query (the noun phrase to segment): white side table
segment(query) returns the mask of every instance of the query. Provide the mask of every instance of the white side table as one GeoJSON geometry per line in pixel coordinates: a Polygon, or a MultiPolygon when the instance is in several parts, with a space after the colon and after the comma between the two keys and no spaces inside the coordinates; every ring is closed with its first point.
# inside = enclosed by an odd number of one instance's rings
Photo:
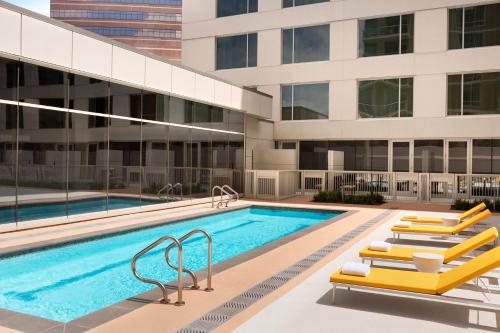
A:
{"type": "Polygon", "coordinates": [[[443,265],[444,257],[443,255],[432,253],[427,253],[421,252],[423,253],[413,253],[413,260],[418,271],[423,272],[434,273],[438,273],[443,265]]]}

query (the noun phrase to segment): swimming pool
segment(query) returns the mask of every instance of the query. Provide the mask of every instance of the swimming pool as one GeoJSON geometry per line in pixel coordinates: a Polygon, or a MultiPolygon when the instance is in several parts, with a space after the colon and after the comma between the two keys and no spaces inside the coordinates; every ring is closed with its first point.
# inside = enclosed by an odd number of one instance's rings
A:
{"type": "MultiPolygon", "coordinates": [[[[72,215],[127,208],[138,207],[142,205],[147,205],[163,203],[163,201],[147,199],[142,199],[119,197],[109,196],[108,203],[106,207],[106,197],[98,198],[84,199],[50,203],[26,204],[19,205],[18,210],[18,221],[25,221],[72,215]]],[[[13,222],[15,218],[15,214],[12,206],[7,207],[0,207],[0,224],[13,222]]]]}
{"type": "MultiPolygon", "coordinates": [[[[130,265],[133,255],[157,239],[165,235],[180,237],[195,228],[201,228],[209,232],[213,239],[213,260],[214,264],[234,257],[258,247],[332,218],[341,214],[341,212],[318,210],[279,209],[259,207],[251,207],[154,227],[87,241],[74,243],[62,246],[0,259],[0,307],[14,311],[63,322],[67,322],[154,288],[135,279],[132,275],[130,265]]],[[[137,261],[137,270],[141,275],[154,278],[164,282],[170,281],[176,278],[176,272],[167,268],[163,256],[164,247],[158,247],[137,261]]],[[[195,271],[206,268],[206,239],[198,235],[183,243],[185,267],[195,271]]],[[[176,262],[176,250],[171,253],[172,261],[176,262]]]]}

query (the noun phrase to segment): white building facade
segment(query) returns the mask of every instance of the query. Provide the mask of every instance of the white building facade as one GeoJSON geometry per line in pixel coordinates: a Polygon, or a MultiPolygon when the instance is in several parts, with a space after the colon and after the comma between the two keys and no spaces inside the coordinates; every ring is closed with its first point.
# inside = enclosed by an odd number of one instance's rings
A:
{"type": "Polygon", "coordinates": [[[268,140],[254,146],[261,148],[298,149],[297,169],[324,170],[330,168],[329,152],[341,152],[343,169],[361,171],[388,171],[424,173],[500,174],[500,3],[492,1],[439,0],[406,1],[396,0],[183,0],[183,64],[273,96],[272,127],[267,123],[259,130],[274,138],[274,145],[268,140]]]}

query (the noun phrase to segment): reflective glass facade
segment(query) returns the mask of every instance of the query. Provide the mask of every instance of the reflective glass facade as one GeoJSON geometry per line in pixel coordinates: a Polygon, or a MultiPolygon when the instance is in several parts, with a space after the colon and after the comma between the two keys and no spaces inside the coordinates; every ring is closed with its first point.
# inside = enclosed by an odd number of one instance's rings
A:
{"type": "Polygon", "coordinates": [[[472,161],[472,172],[479,174],[500,174],[500,139],[477,139],[473,140],[472,161]]]}
{"type": "Polygon", "coordinates": [[[313,4],[325,2],[329,2],[331,0],[283,0],[283,8],[298,6],[313,4]]]}
{"type": "Polygon", "coordinates": [[[359,82],[358,105],[358,114],[359,118],[377,118],[400,117],[413,117],[413,78],[394,78],[396,79],[368,80],[359,82]]]}
{"type": "Polygon", "coordinates": [[[82,28],[91,32],[105,36],[112,37],[128,36],[139,37],[169,38],[181,39],[182,35],[181,31],[169,29],[159,29],[137,28],[113,27],[105,27],[87,26],[83,26],[82,28]]]}
{"type": "Polygon", "coordinates": [[[414,140],[414,171],[418,173],[442,173],[444,169],[444,140],[414,140]]]}
{"type": "Polygon", "coordinates": [[[217,17],[222,17],[238,15],[250,13],[258,11],[258,0],[217,0],[217,17]]]}
{"type": "Polygon", "coordinates": [[[414,48],[414,14],[407,15],[386,17],[359,21],[359,57],[365,57],[398,54],[412,53],[414,48]]]}
{"type": "Polygon", "coordinates": [[[478,73],[451,75],[448,76],[448,115],[477,115],[500,114],[500,72],[492,72],[488,73],[478,73]]]}
{"type": "Polygon", "coordinates": [[[282,32],[282,64],[309,62],[330,60],[330,25],[325,25],[285,29],[282,32]]]}
{"type": "Polygon", "coordinates": [[[329,83],[318,83],[316,84],[290,85],[282,86],[282,120],[299,120],[322,119],[327,119],[329,111],[329,83]]]}
{"type": "Polygon", "coordinates": [[[102,20],[106,19],[119,20],[127,20],[150,21],[175,22],[181,22],[182,18],[182,14],[166,13],[157,13],[143,12],[125,11],[103,10],[66,10],[60,9],[51,11],[51,17],[63,19],[66,18],[74,18],[76,19],[81,18],[98,19],[102,20]]]}
{"type": "Polygon", "coordinates": [[[218,70],[236,68],[253,67],[257,67],[257,34],[252,34],[238,35],[236,36],[220,37],[216,39],[216,51],[217,55],[216,64],[216,69],[218,70]]]}
{"type": "Polygon", "coordinates": [[[458,49],[500,45],[500,3],[497,3],[488,5],[449,9],[448,34],[448,45],[449,49],[458,49]]]}
{"type": "Polygon", "coordinates": [[[61,217],[90,212],[80,207],[87,204],[102,207],[100,211],[167,203],[210,196],[211,186],[226,184],[242,191],[244,155],[244,115],[238,112],[83,76],[0,58],[0,141],[0,197],[2,202],[0,223],[19,222],[47,217],[43,212],[49,204],[52,217],[61,217]],[[171,190],[161,190],[168,184],[177,185],[171,190]],[[33,208],[34,203],[43,210],[33,208]]]}

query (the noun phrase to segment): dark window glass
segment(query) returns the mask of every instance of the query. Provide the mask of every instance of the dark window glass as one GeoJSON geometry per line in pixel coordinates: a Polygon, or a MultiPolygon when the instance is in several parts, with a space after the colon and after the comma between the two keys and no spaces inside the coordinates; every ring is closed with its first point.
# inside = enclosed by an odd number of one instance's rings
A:
{"type": "Polygon", "coordinates": [[[448,142],[448,173],[467,173],[467,142],[448,142]]]}
{"type": "Polygon", "coordinates": [[[234,68],[255,67],[257,64],[257,34],[251,34],[247,35],[243,35],[224,37],[217,38],[217,70],[234,68]]]}
{"type": "Polygon", "coordinates": [[[369,80],[359,82],[358,107],[359,118],[376,118],[399,117],[411,117],[413,114],[413,78],[403,78],[401,79],[369,80]]]}
{"type": "Polygon", "coordinates": [[[329,83],[320,83],[318,84],[309,84],[289,86],[282,86],[282,119],[285,120],[328,119],[329,107],[329,83]]]}
{"type": "Polygon", "coordinates": [[[186,118],[186,116],[191,117],[192,110],[193,106],[193,102],[185,100],[180,98],[174,97],[169,97],[169,112],[167,120],[169,122],[179,124],[184,124],[189,122],[191,118],[186,118]]]}
{"type": "Polygon", "coordinates": [[[449,9],[449,48],[454,49],[478,47],[500,45],[500,3],[493,4],[454,9],[449,9]]]}
{"type": "Polygon", "coordinates": [[[454,115],[461,115],[462,103],[462,75],[448,75],[448,109],[447,114],[451,116],[454,115]]]}
{"type": "Polygon", "coordinates": [[[181,39],[182,35],[180,30],[170,29],[155,29],[143,28],[121,27],[110,27],[88,26],[82,26],[81,28],[92,32],[100,35],[112,37],[138,37],[170,39],[181,39]]]}
{"type": "MultiPolygon", "coordinates": [[[[46,194],[53,198],[61,199],[56,203],[52,202],[53,206],[49,212],[45,210],[31,209],[20,210],[19,220],[33,220],[52,216],[63,216],[67,214],[66,204],[67,184],[67,130],[63,125],[62,119],[66,116],[68,112],[42,110],[35,108],[23,107],[23,111],[26,124],[25,128],[19,130],[19,168],[18,189],[19,193],[36,193],[42,197],[46,194]],[[51,123],[47,119],[53,119],[57,125],[48,124],[47,130],[36,127],[37,123],[51,123]]],[[[20,204],[23,204],[24,196],[19,196],[20,204]]]]}
{"type": "MultiPolygon", "coordinates": [[[[95,201],[94,206],[96,210],[107,210],[107,188],[106,184],[108,160],[108,131],[107,126],[108,118],[104,117],[74,113],[68,113],[73,125],[68,131],[68,140],[69,144],[68,159],[68,186],[69,192],[86,192],[87,196],[95,201]],[[88,126],[88,124],[100,124],[100,126],[88,126]],[[89,128],[91,127],[100,127],[98,128],[89,128]]],[[[88,213],[88,207],[84,205],[68,205],[68,215],[88,213]]]]}
{"type": "Polygon", "coordinates": [[[19,125],[19,128],[24,128],[24,119],[22,110],[17,111],[18,107],[14,105],[2,105],[2,109],[3,107],[5,111],[5,128],[8,129],[16,129],[19,125]]]}
{"type": "Polygon", "coordinates": [[[282,145],[281,149],[288,150],[292,150],[296,149],[296,145],[297,146],[296,142],[283,142],[282,145]]]}
{"type": "Polygon", "coordinates": [[[245,124],[245,116],[243,113],[234,111],[228,111],[228,119],[229,117],[228,126],[228,130],[234,132],[243,133],[246,131],[244,130],[245,124]]]}
{"type": "Polygon", "coordinates": [[[142,93],[141,89],[126,86],[114,83],[110,83],[111,107],[111,114],[121,116],[138,118],[139,120],[141,117],[141,97],[142,93]]]}
{"type": "Polygon", "coordinates": [[[0,186],[2,187],[2,191],[0,191],[0,199],[2,200],[2,204],[0,216],[0,224],[15,222],[16,218],[15,182],[16,176],[16,119],[16,108],[10,105],[0,104],[0,186]]]}
{"type": "Polygon", "coordinates": [[[398,54],[412,53],[414,41],[414,14],[408,15],[387,17],[365,20],[360,20],[359,25],[359,56],[363,57],[398,54]]]}
{"type": "Polygon", "coordinates": [[[152,120],[157,121],[166,121],[168,113],[168,107],[169,105],[168,96],[157,94],[144,92],[143,97],[142,119],[152,120]]]}
{"type": "Polygon", "coordinates": [[[388,141],[382,140],[365,141],[360,140],[358,141],[331,141],[329,144],[329,150],[343,153],[343,161],[328,161],[328,165],[343,165],[343,170],[352,171],[388,171],[388,141]]]}
{"type": "MultiPolygon", "coordinates": [[[[148,196],[157,196],[158,191],[168,184],[168,163],[169,153],[168,149],[169,127],[161,124],[143,123],[142,130],[142,191],[143,197],[148,196]]],[[[171,193],[162,192],[163,197],[166,202],[174,201],[174,197],[170,197],[171,193]]],[[[180,198],[179,194],[176,198],[180,198]]]]}
{"type": "Polygon", "coordinates": [[[330,25],[320,25],[322,26],[317,26],[297,28],[283,30],[283,43],[282,48],[283,52],[282,56],[284,64],[291,63],[311,62],[328,60],[330,53],[330,25]],[[292,38],[290,38],[290,31],[292,31],[292,38]]]}
{"type": "Polygon", "coordinates": [[[66,73],[48,68],[26,63],[20,63],[20,80],[19,84],[20,96],[21,101],[29,103],[66,108],[67,94],[67,86],[66,73]]]}
{"type": "Polygon", "coordinates": [[[320,3],[324,2],[328,2],[331,0],[283,0],[283,8],[306,5],[320,3]]]}
{"type": "MultiPolygon", "coordinates": [[[[62,129],[66,128],[66,122],[67,112],[54,111],[41,109],[40,108],[39,113],[38,125],[40,129],[62,129]]],[[[20,107],[23,109],[24,113],[24,107],[20,107]]]]}
{"type": "Polygon", "coordinates": [[[480,174],[500,174],[500,139],[478,139],[473,141],[473,149],[472,172],[480,174]]]}
{"type": "Polygon", "coordinates": [[[191,129],[188,128],[171,127],[169,131],[169,138],[170,136],[169,145],[169,183],[174,184],[182,184],[184,198],[189,200],[191,192],[191,178],[192,174],[190,170],[192,164],[191,129]]]}
{"type": "Polygon", "coordinates": [[[109,114],[108,98],[109,92],[109,82],[94,79],[79,75],[71,74],[69,76],[69,107],[72,109],[87,111],[104,114],[109,114]]]}
{"type": "Polygon", "coordinates": [[[442,140],[415,140],[414,145],[414,171],[420,173],[442,173],[444,168],[443,167],[443,156],[444,148],[442,140]]]}
{"type": "Polygon", "coordinates": [[[217,0],[217,17],[223,17],[244,14],[255,12],[258,10],[258,0],[217,0]]]}
{"type": "Polygon", "coordinates": [[[393,142],[393,172],[409,172],[410,168],[410,142],[393,142]]]}
{"type": "Polygon", "coordinates": [[[493,73],[464,74],[463,79],[463,114],[466,115],[491,114],[500,114],[500,72],[493,73]]]}
{"type": "Polygon", "coordinates": [[[300,154],[299,163],[299,169],[304,170],[327,170],[328,141],[301,141],[299,145],[300,154]]]}
{"type": "Polygon", "coordinates": [[[0,58],[0,99],[15,101],[17,101],[18,69],[18,62],[8,59],[0,58]]]}
{"type": "Polygon", "coordinates": [[[462,48],[463,30],[463,8],[456,8],[452,9],[449,9],[449,19],[448,24],[449,36],[448,41],[449,45],[449,49],[458,49],[462,48]]]}

